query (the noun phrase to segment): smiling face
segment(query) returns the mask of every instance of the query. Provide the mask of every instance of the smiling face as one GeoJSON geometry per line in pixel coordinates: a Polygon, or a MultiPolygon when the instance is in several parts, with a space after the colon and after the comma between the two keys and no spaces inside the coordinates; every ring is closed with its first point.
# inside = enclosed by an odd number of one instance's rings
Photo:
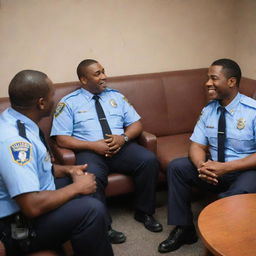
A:
{"type": "Polygon", "coordinates": [[[238,90],[236,83],[236,78],[232,77],[228,78],[226,74],[223,70],[223,67],[219,65],[214,65],[209,67],[208,74],[208,80],[205,85],[206,85],[208,92],[208,98],[211,100],[219,100],[221,105],[225,106],[229,104],[237,94],[238,90]]]}
{"type": "Polygon", "coordinates": [[[94,63],[86,67],[84,67],[83,72],[83,74],[80,80],[82,83],[84,88],[93,94],[99,94],[105,90],[107,86],[106,85],[106,80],[107,76],[105,75],[105,71],[101,64],[99,63],[94,63]]]}

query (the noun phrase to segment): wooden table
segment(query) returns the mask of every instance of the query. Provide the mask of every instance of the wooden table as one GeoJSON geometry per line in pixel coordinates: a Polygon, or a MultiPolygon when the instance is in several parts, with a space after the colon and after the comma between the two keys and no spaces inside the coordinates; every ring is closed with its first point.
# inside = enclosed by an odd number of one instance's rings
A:
{"type": "Polygon", "coordinates": [[[205,245],[209,251],[215,255],[228,256],[256,256],[256,194],[244,194],[224,198],[216,201],[205,207],[199,215],[198,224],[200,235],[205,245]]]}

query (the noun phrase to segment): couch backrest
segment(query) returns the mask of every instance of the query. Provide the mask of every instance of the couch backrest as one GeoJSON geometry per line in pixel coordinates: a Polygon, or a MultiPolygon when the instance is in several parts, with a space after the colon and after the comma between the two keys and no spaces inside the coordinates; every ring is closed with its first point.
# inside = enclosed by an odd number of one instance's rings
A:
{"type": "Polygon", "coordinates": [[[239,91],[244,94],[255,99],[256,99],[256,80],[251,79],[247,78],[242,78],[240,84],[240,86],[239,91]]]}
{"type": "Polygon", "coordinates": [[[200,113],[201,108],[205,105],[206,101],[205,93],[203,85],[206,79],[207,69],[196,69],[192,70],[176,71],[149,74],[124,76],[108,78],[108,86],[117,89],[124,94],[142,117],[143,126],[145,130],[158,136],[162,136],[181,133],[191,132],[200,113]]]}
{"type": "MultiPolygon", "coordinates": [[[[159,136],[191,132],[202,108],[207,103],[204,84],[207,78],[207,69],[201,69],[146,74],[112,77],[108,78],[108,86],[117,89],[127,97],[130,102],[136,109],[142,118],[143,125],[145,130],[159,136]]],[[[55,106],[63,96],[80,87],[80,82],[74,82],[58,83],[54,84],[56,89],[55,96],[55,106]]],[[[242,78],[240,88],[241,92],[251,97],[256,98],[256,80],[246,78],[242,78]]],[[[39,125],[43,130],[45,135],[49,135],[52,122],[52,117],[48,117],[41,120],[39,125]]],[[[0,112],[10,105],[8,97],[0,98],[0,112]]]]}

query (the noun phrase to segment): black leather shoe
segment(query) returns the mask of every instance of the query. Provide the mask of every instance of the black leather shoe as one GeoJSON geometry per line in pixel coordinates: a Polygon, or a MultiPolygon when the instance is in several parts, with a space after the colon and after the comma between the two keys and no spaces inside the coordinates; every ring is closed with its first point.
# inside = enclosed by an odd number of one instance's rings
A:
{"type": "Polygon", "coordinates": [[[182,245],[187,244],[192,244],[196,242],[197,242],[198,239],[196,231],[194,226],[176,226],[171,232],[167,239],[159,244],[158,250],[160,253],[164,253],[173,251],[179,249],[182,245]]]}
{"type": "Polygon", "coordinates": [[[108,235],[109,239],[112,244],[117,244],[124,243],[126,240],[126,235],[125,237],[124,233],[120,232],[117,231],[112,229],[111,227],[108,231],[108,235]]]}
{"type": "Polygon", "coordinates": [[[148,215],[140,212],[136,212],[134,216],[135,220],[136,220],[143,223],[146,228],[152,232],[161,232],[162,230],[163,229],[161,224],[156,220],[155,219],[152,215],[148,215]]]}

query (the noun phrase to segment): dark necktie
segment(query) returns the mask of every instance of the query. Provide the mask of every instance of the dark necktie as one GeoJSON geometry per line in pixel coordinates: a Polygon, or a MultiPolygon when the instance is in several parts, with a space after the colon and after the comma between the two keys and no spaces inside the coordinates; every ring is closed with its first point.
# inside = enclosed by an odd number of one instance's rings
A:
{"type": "Polygon", "coordinates": [[[98,117],[98,119],[100,123],[102,130],[104,139],[109,138],[105,135],[108,134],[112,134],[111,130],[107,121],[105,114],[99,101],[99,97],[98,95],[94,95],[93,98],[95,101],[95,106],[98,117]]]}
{"type": "Polygon", "coordinates": [[[226,128],[225,111],[226,111],[224,107],[219,107],[219,109],[221,112],[219,119],[218,126],[218,161],[221,162],[225,162],[224,147],[226,135],[226,128]]]}

